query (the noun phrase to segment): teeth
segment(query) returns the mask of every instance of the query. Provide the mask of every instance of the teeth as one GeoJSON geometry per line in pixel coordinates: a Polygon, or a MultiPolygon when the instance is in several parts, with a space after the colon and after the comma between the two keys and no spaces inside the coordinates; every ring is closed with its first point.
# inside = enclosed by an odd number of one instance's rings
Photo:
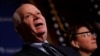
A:
{"type": "Polygon", "coordinates": [[[40,27],[44,24],[41,23],[39,23],[34,26],[39,27],[40,27]]]}
{"type": "Polygon", "coordinates": [[[37,26],[38,28],[43,26],[41,25],[37,26]]]}

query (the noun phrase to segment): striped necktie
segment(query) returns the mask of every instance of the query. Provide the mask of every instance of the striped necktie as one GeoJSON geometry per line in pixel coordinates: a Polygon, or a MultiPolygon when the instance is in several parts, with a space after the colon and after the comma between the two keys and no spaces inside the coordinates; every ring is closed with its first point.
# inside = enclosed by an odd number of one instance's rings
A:
{"type": "Polygon", "coordinates": [[[64,55],[57,51],[57,50],[47,43],[43,43],[42,45],[45,50],[50,54],[53,56],[64,56],[64,55]]]}

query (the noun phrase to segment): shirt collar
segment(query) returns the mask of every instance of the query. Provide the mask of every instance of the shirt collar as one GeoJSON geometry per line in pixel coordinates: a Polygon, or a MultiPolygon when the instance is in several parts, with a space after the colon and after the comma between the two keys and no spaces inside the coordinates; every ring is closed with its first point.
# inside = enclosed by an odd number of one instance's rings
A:
{"type": "MultiPolygon", "coordinates": [[[[41,48],[43,43],[39,42],[34,43],[30,44],[30,46],[34,47],[41,48]]],[[[48,43],[47,39],[45,42],[44,40],[44,43],[48,43]]]]}

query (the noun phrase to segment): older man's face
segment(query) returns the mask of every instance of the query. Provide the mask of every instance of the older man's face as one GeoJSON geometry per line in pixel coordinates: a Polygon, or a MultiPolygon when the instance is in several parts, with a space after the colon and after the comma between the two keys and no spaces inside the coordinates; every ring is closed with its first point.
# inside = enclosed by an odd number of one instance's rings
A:
{"type": "Polygon", "coordinates": [[[28,28],[32,33],[32,34],[39,35],[39,34],[42,35],[40,34],[47,35],[47,31],[46,22],[44,17],[41,13],[39,9],[37,9],[34,5],[30,4],[25,4],[20,8],[20,12],[22,16],[22,21],[28,28]]]}

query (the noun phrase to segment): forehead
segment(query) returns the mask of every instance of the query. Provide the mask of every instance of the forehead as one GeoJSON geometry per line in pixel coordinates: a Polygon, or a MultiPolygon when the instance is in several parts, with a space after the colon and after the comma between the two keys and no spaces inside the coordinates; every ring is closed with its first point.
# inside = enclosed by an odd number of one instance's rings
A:
{"type": "Polygon", "coordinates": [[[24,4],[20,6],[18,10],[20,12],[18,13],[30,12],[35,11],[33,12],[38,11],[40,10],[34,5],[30,4],[29,4],[24,4]]]}
{"type": "Polygon", "coordinates": [[[89,30],[87,27],[83,26],[79,28],[77,32],[78,33],[84,32],[88,32],[89,30]]]}

